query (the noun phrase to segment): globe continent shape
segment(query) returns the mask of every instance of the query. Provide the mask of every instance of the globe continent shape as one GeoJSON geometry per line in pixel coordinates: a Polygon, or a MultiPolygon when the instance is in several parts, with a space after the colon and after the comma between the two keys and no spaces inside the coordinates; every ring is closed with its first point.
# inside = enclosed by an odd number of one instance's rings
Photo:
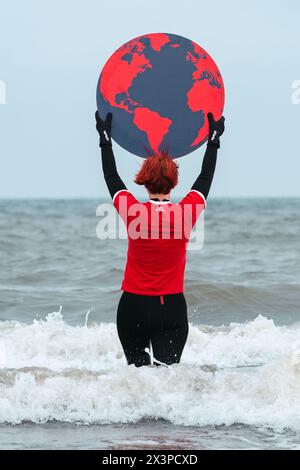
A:
{"type": "Polygon", "coordinates": [[[113,114],[112,129],[112,137],[116,142],[130,153],[144,158],[165,151],[173,158],[178,158],[191,153],[207,141],[209,132],[207,113],[212,112],[216,120],[222,118],[225,96],[224,85],[220,71],[210,55],[196,43],[184,37],[173,34],[153,33],[137,37],[124,44],[112,54],[103,67],[97,86],[97,106],[101,118],[104,119],[109,111],[113,114]]]}

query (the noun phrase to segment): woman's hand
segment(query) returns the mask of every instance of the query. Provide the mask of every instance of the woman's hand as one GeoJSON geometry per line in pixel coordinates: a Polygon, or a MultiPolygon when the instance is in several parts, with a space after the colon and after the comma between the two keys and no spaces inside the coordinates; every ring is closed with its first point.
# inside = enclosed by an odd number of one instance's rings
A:
{"type": "Polygon", "coordinates": [[[208,116],[209,126],[209,135],[208,144],[213,145],[214,145],[218,148],[220,148],[220,136],[224,133],[225,127],[224,123],[225,121],[224,115],[220,120],[216,121],[215,121],[212,113],[208,113],[207,118],[208,116]]]}
{"type": "Polygon", "coordinates": [[[97,110],[95,114],[96,124],[96,128],[99,134],[100,139],[99,143],[99,147],[108,146],[112,147],[111,135],[111,131],[112,113],[108,113],[106,117],[106,120],[104,122],[101,118],[97,110]]]}

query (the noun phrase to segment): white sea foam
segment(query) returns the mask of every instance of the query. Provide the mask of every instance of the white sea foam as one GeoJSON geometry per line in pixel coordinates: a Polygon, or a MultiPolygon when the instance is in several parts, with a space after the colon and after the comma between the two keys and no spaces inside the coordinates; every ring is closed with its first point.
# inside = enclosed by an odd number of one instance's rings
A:
{"type": "Polygon", "coordinates": [[[300,325],[285,327],[275,326],[272,320],[261,317],[252,322],[219,328],[190,325],[189,337],[180,364],[158,368],[127,366],[114,323],[107,323],[73,326],[67,325],[60,311],[48,315],[45,320],[35,321],[29,325],[13,322],[0,322],[0,422],[18,423],[23,421],[42,422],[52,420],[87,423],[98,423],[135,422],[142,418],[163,418],[175,424],[186,425],[215,425],[240,423],[272,426],[276,428],[290,427],[300,429],[300,325]]]}

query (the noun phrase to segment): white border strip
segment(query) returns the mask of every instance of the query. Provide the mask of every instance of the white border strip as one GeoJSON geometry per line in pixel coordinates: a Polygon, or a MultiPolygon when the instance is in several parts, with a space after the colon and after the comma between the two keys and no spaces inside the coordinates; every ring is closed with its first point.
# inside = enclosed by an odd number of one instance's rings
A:
{"type": "Polygon", "coordinates": [[[193,189],[189,192],[195,192],[199,194],[203,199],[204,201],[204,206],[206,210],[207,204],[206,200],[204,196],[201,192],[194,189],[193,189]]]}
{"type": "Polygon", "coordinates": [[[116,197],[120,192],[125,191],[129,193],[130,191],[126,189],[122,189],[118,191],[114,194],[113,199],[113,204],[114,202],[114,201],[116,197]]]}
{"type": "Polygon", "coordinates": [[[150,200],[146,202],[150,202],[150,203],[158,205],[163,204],[172,204],[172,202],[170,201],[156,201],[150,200]]]}

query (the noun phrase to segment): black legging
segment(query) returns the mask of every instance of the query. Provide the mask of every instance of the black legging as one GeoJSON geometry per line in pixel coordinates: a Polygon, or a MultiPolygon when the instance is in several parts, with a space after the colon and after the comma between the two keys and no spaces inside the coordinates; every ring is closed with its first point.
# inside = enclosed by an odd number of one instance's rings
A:
{"type": "MultiPolygon", "coordinates": [[[[127,361],[128,365],[133,364],[137,367],[151,364],[150,355],[144,349],[150,346],[151,341],[154,359],[168,365],[179,362],[187,339],[189,327],[188,322],[186,301],[183,293],[160,296],[146,296],[123,292],[119,302],[117,313],[117,327],[118,333],[127,361]]],[[[154,360],[154,365],[158,365],[154,360]]]]}

